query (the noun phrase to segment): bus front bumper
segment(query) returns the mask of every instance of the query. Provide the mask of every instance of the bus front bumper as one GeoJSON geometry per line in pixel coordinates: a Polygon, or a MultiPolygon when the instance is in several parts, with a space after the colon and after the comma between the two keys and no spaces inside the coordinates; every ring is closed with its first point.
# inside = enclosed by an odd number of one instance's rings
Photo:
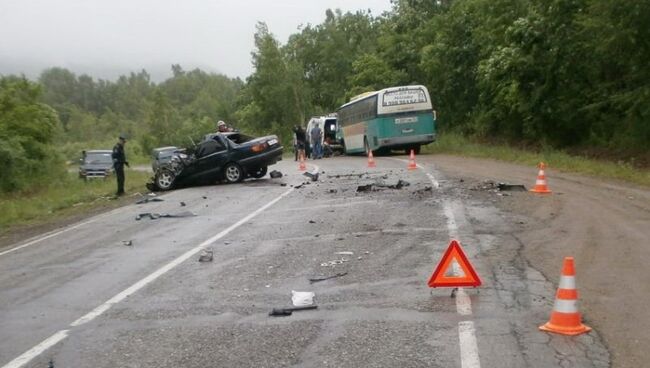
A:
{"type": "Polygon", "coordinates": [[[435,134],[422,134],[424,135],[405,136],[380,139],[378,143],[380,147],[392,147],[407,146],[417,144],[427,144],[435,141],[435,134]]]}

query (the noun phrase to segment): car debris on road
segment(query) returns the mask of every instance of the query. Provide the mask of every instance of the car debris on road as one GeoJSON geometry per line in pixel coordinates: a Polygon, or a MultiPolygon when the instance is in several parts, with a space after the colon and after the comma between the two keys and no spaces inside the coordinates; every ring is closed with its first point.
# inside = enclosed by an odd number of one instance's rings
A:
{"type": "Polygon", "coordinates": [[[341,272],[343,273],[338,273],[334,275],[328,276],[312,277],[308,279],[311,282],[309,283],[314,283],[327,280],[344,276],[348,274],[347,272],[341,272]]]}
{"type": "Polygon", "coordinates": [[[196,214],[192,212],[187,211],[175,214],[165,213],[150,213],[152,212],[142,213],[138,214],[135,219],[137,221],[141,220],[143,218],[148,217],[152,220],[154,220],[160,218],[175,218],[192,217],[196,216],[196,214]]]}
{"type": "Polygon", "coordinates": [[[198,260],[200,262],[212,262],[213,260],[213,250],[211,249],[203,249],[201,252],[201,253],[198,260]]]}
{"type": "Polygon", "coordinates": [[[152,202],[160,202],[165,201],[161,198],[155,197],[144,197],[135,202],[137,204],[142,204],[152,202]]]}
{"type": "Polygon", "coordinates": [[[291,290],[292,296],[292,304],[297,307],[305,306],[314,304],[313,299],[315,297],[315,293],[313,292],[305,292],[291,290]]]}
{"type": "Polygon", "coordinates": [[[271,312],[269,312],[269,316],[291,316],[293,311],[310,310],[319,308],[316,306],[318,305],[310,305],[308,306],[295,307],[281,308],[273,308],[271,312]]]}
{"type": "Polygon", "coordinates": [[[272,179],[281,178],[283,175],[280,171],[274,170],[269,173],[269,174],[272,179]]]}

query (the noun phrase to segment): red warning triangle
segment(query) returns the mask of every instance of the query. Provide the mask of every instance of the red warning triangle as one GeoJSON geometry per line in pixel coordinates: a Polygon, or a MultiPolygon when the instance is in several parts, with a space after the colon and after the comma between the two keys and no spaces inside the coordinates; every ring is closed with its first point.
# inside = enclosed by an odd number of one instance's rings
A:
{"type": "Polygon", "coordinates": [[[438,287],[456,287],[471,286],[476,287],[481,285],[481,281],[470,262],[467,258],[458,241],[452,240],[442,258],[428,281],[428,286],[433,288],[438,287]],[[461,268],[463,275],[451,275],[447,275],[449,270],[452,266],[454,260],[461,268]]]}

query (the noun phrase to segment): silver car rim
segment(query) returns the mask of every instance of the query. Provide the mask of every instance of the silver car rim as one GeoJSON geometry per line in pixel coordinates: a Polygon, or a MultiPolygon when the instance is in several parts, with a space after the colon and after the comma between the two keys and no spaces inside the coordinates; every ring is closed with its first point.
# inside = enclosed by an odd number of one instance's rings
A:
{"type": "Polygon", "coordinates": [[[161,188],[165,189],[170,187],[172,183],[173,179],[172,175],[167,172],[164,172],[159,175],[158,180],[158,184],[161,188]]]}
{"type": "Polygon", "coordinates": [[[229,166],[226,171],[226,175],[227,179],[231,182],[234,182],[238,181],[240,176],[240,172],[239,168],[233,165],[234,166],[229,166]]]}

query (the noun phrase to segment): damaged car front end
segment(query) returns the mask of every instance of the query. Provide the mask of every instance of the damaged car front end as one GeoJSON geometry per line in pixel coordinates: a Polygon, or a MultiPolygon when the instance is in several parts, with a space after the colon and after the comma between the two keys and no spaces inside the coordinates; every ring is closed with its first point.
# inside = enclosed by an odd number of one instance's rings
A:
{"type": "Polygon", "coordinates": [[[151,182],[146,185],[149,190],[168,190],[180,187],[213,183],[220,180],[230,183],[236,183],[248,178],[261,178],[265,176],[269,167],[282,159],[283,148],[276,135],[272,135],[256,138],[236,132],[208,134],[193,150],[178,150],[169,161],[158,168],[154,174],[151,182]]]}

